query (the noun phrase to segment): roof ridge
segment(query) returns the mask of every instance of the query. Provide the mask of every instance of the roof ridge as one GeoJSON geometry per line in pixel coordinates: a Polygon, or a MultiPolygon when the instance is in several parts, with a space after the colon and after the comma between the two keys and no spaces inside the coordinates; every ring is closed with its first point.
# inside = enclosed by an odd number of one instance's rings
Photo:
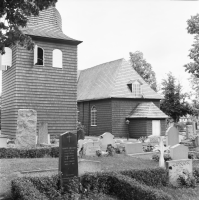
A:
{"type": "Polygon", "coordinates": [[[95,68],[95,67],[99,67],[101,65],[107,64],[113,62],[120,61],[118,60],[123,60],[125,58],[119,58],[121,59],[112,60],[114,61],[105,62],[101,64],[96,65],[92,67],[89,67],[85,69],[84,69],[80,71],[84,71],[95,68]]]}

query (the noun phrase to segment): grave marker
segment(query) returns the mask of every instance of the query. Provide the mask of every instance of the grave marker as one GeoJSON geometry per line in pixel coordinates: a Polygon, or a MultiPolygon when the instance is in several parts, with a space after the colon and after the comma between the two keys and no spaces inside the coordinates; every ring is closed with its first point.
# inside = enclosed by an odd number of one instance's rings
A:
{"type": "Polygon", "coordinates": [[[171,127],[169,127],[166,132],[166,137],[167,135],[166,140],[166,145],[169,146],[173,146],[177,144],[179,144],[179,132],[177,128],[173,126],[171,127]]]}
{"type": "Polygon", "coordinates": [[[59,170],[61,173],[61,184],[64,189],[67,187],[67,184],[69,180],[70,179],[78,176],[78,169],[77,150],[77,137],[75,133],[69,132],[67,132],[60,135],[59,144],[59,170]]]}
{"type": "Polygon", "coordinates": [[[130,154],[143,153],[143,148],[142,143],[138,143],[126,142],[128,143],[124,143],[125,151],[126,154],[130,154]]]}
{"type": "Polygon", "coordinates": [[[48,144],[48,123],[44,122],[40,122],[39,124],[38,139],[38,144],[39,144],[43,143],[48,144]]]}
{"type": "Polygon", "coordinates": [[[172,159],[173,160],[188,159],[188,151],[189,151],[187,146],[185,146],[181,144],[177,144],[173,146],[170,148],[170,155],[172,159]]]}
{"type": "Polygon", "coordinates": [[[106,132],[100,136],[99,135],[100,140],[99,138],[101,149],[101,150],[106,151],[108,143],[109,144],[110,144],[114,146],[115,145],[114,136],[115,135],[110,134],[112,133],[106,132]]]}
{"type": "Polygon", "coordinates": [[[96,151],[100,150],[100,144],[97,140],[97,142],[92,141],[94,142],[87,142],[83,144],[83,147],[84,155],[89,156],[96,156],[96,151]]]}
{"type": "Polygon", "coordinates": [[[31,109],[19,109],[18,111],[17,128],[16,135],[15,146],[18,148],[35,148],[36,144],[36,139],[37,121],[37,113],[35,110],[31,109]]]}
{"type": "Polygon", "coordinates": [[[182,160],[177,160],[169,161],[165,162],[167,163],[167,168],[169,171],[169,181],[172,185],[177,186],[178,186],[177,180],[181,174],[183,176],[186,178],[187,178],[188,174],[192,175],[192,159],[184,159],[182,160]]]}

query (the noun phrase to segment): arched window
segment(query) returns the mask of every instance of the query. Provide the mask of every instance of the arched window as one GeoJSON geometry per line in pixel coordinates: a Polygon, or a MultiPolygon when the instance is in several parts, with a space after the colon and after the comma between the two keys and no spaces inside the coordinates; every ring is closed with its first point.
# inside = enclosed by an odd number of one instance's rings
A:
{"type": "Polygon", "coordinates": [[[63,63],[62,58],[62,51],[58,49],[54,49],[53,52],[53,60],[52,58],[53,62],[53,67],[62,68],[62,61],[63,63]]]}
{"type": "Polygon", "coordinates": [[[97,119],[96,121],[97,115],[97,111],[94,105],[91,109],[91,126],[97,126],[97,119]]]}
{"type": "Polygon", "coordinates": [[[5,47],[5,54],[1,55],[0,53],[0,70],[6,70],[10,67],[12,66],[12,49],[8,47],[5,47]]]}
{"type": "Polygon", "coordinates": [[[34,50],[34,65],[42,65],[43,67],[44,63],[44,52],[43,48],[39,47],[40,46],[35,45],[34,50]]]}

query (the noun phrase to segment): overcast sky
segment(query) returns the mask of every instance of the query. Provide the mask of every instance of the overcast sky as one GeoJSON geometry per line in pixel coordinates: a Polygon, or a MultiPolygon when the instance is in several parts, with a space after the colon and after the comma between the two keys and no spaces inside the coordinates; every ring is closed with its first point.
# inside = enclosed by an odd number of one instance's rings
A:
{"type": "Polygon", "coordinates": [[[70,37],[83,41],[78,47],[78,69],[84,69],[106,62],[122,58],[129,59],[129,52],[141,51],[144,55],[144,57],[152,66],[157,78],[159,84],[167,72],[171,71],[181,82],[187,92],[189,88],[187,79],[189,75],[184,69],[183,65],[190,61],[188,54],[192,44],[194,36],[187,33],[187,20],[191,17],[199,13],[199,1],[176,1],[158,0],[154,1],[112,0],[59,0],[56,6],[62,17],[62,22],[63,32],[70,37]]]}

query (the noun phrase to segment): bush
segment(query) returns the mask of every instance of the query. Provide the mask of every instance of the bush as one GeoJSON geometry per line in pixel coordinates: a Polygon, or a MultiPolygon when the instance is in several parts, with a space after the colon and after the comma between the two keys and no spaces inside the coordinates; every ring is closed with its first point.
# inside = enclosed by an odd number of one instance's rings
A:
{"type": "Polygon", "coordinates": [[[196,181],[196,183],[199,183],[199,168],[194,168],[193,171],[193,175],[196,181]]]}
{"type": "Polygon", "coordinates": [[[137,169],[121,171],[120,173],[123,175],[128,176],[142,183],[143,184],[147,184],[145,185],[156,187],[167,186],[169,182],[168,177],[168,171],[166,169],[160,168],[155,168],[153,169],[137,169]]]}
{"type": "Polygon", "coordinates": [[[181,175],[180,175],[178,179],[177,178],[178,186],[181,187],[194,187],[192,188],[196,187],[196,181],[195,177],[188,173],[185,174],[181,175]]]}
{"type": "Polygon", "coordinates": [[[179,131],[184,131],[184,130],[186,126],[187,125],[183,122],[178,122],[177,125],[179,131]]]}
{"type": "Polygon", "coordinates": [[[18,200],[46,200],[48,199],[44,194],[40,193],[28,179],[22,178],[17,178],[19,179],[12,180],[11,184],[11,188],[12,194],[13,199],[18,200]]]}
{"type": "Polygon", "coordinates": [[[83,187],[88,188],[88,190],[93,190],[97,188],[98,192],[102,192],[110,195],[114,195],[118,197],[119,199],[124,200],[171,200],[172,198],[171,196],[165,193],[161,190],[155,189],[151,187],[147,186],[136,181],[136,180],[124,175],[115,173],[113,172],[106,172],[108,173],[103,172],[105,173],[101,173],[87,174],[83,175],[81,180],[83,187]]]}
{"type": "Polygon", "coordinates": [[[59,147],[54,147],[48,148],[50,147],[47,147],[43,148],[37,148],[27,149],[9,148],[0,148],[0,158],[41,158],[46,156],[55,157],[59,157],[59,147]]]}
{"type": "MultiPolygon", "coordinates": [[[[159,161],[160,155],[158,154],[153,154],[152,157],[152,159],[158,162],[159,161]]],[[[171,156],[168,154],[164,154],[164,158],[165,162],[171,160],[172,160],[171,156]]]]}

